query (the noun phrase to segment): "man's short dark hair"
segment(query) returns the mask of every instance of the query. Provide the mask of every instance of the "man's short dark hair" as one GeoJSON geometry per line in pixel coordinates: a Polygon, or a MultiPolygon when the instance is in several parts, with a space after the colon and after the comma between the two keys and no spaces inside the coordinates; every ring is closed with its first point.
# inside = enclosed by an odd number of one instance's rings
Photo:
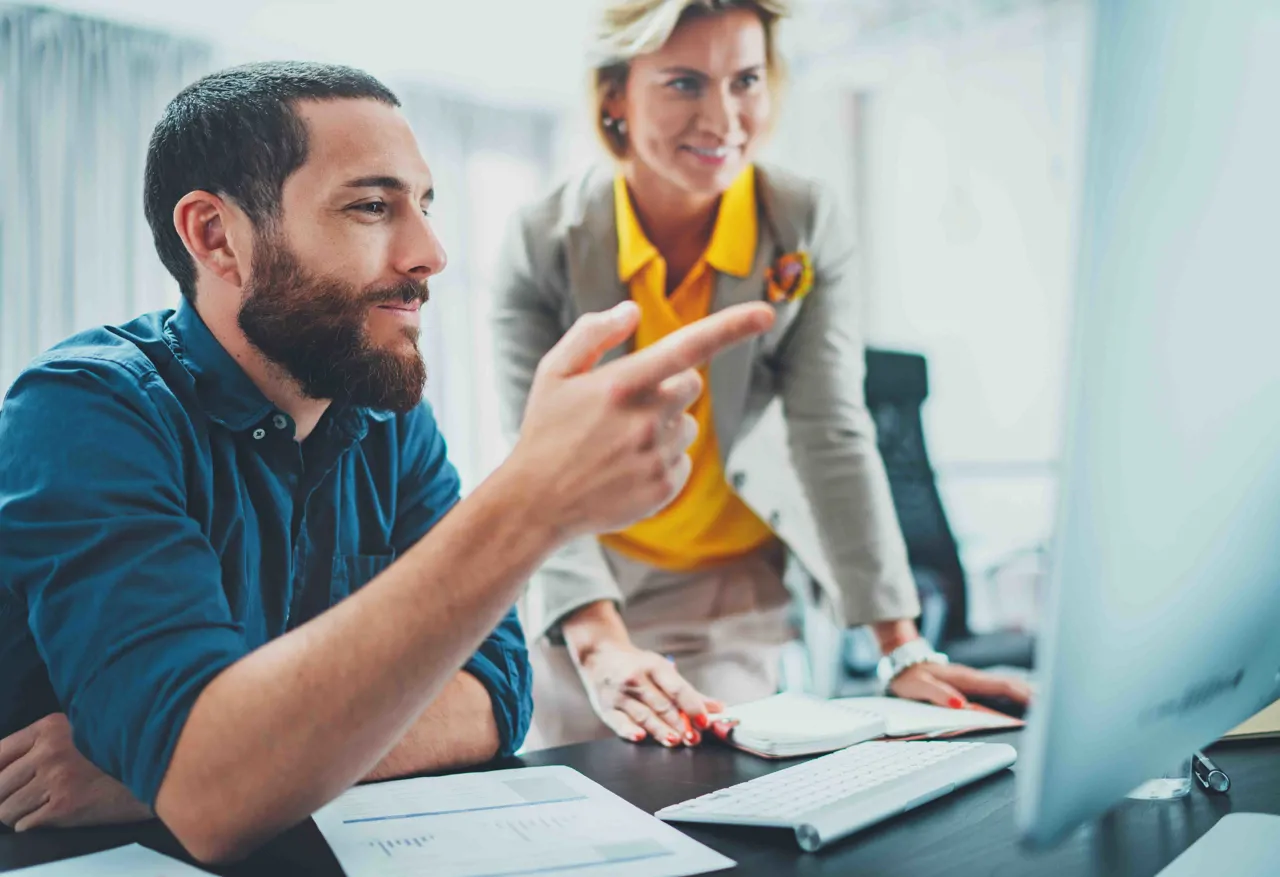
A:
{"type": "Polygon", "coordinates": [[[298,100],[371,99],[397,108],[401,104],[393,92],[371,75],[345,66],[303,62],[268,62],[239,66],[205,76],[182,90],[167,106],[151,137],[145,169],[144,208],[160,260],[175,278],[188,301],[195,298],[195,265],[173,225],[173,208],[190,191],[205,190],[235,202],[257,226],[271,221],[279,215],[283,187],[287,178],[305,162],[308,152],[308,130],[294,107],[298,100]]]}

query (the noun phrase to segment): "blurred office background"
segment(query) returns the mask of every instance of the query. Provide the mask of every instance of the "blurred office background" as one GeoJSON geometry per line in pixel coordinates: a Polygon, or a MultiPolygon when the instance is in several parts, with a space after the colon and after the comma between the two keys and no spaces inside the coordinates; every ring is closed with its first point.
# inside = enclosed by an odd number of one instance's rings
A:
{"type": "MultiPolygon", "coordinates": [[[[1081,168],[1092,10],[1087,0],[797,0],[798,15],[782,31],[792,79],[767,159],[827,182],[856,222],[868,295],[868,340],[874,347],[922,353],[930,374],[923,428],[936,480],[968,576],[970,626],[976,630],[1034,626],[1035,596],[1053,516],[1063,402],[1077,191],[1081,168]]],[[[162,106],[181,86],[211,69],[258,58],[307,58],[352,64],[375,72],[399,92],[437,180],[436,222],[451,258],[424,318],[422,344],[430,370],[429,394],[468,489],[502,459],[487,320],[490,272],[508,216],[564,174],[602,156],[591,133],[582,53],[594,0],[451,2],[444,0],[228,0],[212,5],[152,0],[75,0],[38,6],[0,3],[0,389],[39,351],[78,329],[176,303],[177,289],[156,259],[141,208],[141,174],[147,139],[162,106]]]]}

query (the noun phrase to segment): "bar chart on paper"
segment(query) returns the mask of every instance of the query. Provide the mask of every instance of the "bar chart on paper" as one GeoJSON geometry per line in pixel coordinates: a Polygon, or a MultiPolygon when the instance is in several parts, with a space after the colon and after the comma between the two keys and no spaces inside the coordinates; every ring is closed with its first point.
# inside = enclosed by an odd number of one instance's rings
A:
{"type": "Polygon", "coordinates": [[[348,876],[431,874],[437,877],[537,877],[611,875],[622,877],[682,877],[730,868],[734,863],[638,809],[568,767],[541,767],[389,782],[354,788],[314,815],[317,824],[348,876]]]}

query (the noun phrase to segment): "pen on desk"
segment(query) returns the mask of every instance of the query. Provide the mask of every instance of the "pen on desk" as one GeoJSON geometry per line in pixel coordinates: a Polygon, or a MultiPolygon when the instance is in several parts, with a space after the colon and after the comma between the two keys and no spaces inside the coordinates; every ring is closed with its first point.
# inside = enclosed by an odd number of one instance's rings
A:
{"type": "Polygon", "coordinates": [[[1193,774],[1204,790],[1224,794],[1230,789],[1230,778],[1221,770],[1202,752],[1197,751],[1193,755],[1192,762],[1193,774]]]}

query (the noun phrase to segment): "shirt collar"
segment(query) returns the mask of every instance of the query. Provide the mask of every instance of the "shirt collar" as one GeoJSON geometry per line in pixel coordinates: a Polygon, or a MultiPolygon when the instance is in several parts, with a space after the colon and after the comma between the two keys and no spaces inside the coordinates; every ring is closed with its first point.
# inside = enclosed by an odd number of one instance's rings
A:
{"type": "MultiPolygon", "coordinates": [[[[758,228],[754,167],[749,164],[722,195],[715,225],[704,258],[711,267],[723,273],[745,278],[752,272],[757,244],[758,228]]],[[[620,282],[627,283],[659,253],[644,232],[635,213],[624,176],[619,173],[614,180],[614,199],[616,224],[618,231],[618,274],[620,282]]]]}
{"type": "Polygon", "coordinates": [[[723,194],[716,223],[705,256],[706,262],[718,271],[741,278],[749,276],[753,270],[757,245],[758,227],[754,166],[748,165],[723,194]]]}
{"type": "MultiPolygon", "coordinates": [[[[276,409],[207,327],[193,305],[184,298],[166,322],[165,331],[170,348],[194,380],[197,397],[209,418],[234,431],[241,431],[259,423],[276,409]]],[[[349,431],[359,436],[367,429],[366,418],[383,421],[393,418],[395,413],[354,407],[348,411],[333,412],[349,431]]]]}
{"type": "Polygon", "coordinates": [[[629,283],[636,274],[658,255],[658,251],[646,236],[636,216],[625,180],[622,174],[618,174],[614,181],[614,196],[616,223],[618,234],[618,274],[620,282],[629,283]]]}
{"type": "Polygon", "coordinates": [[[166,324],[165,330],[174,354],[194,379],[197,397],[205,411],[213,420],[234,431],[243,430],[259,422],[275,408],[210,331],[192,304],[184,298],[166,324]]]}

